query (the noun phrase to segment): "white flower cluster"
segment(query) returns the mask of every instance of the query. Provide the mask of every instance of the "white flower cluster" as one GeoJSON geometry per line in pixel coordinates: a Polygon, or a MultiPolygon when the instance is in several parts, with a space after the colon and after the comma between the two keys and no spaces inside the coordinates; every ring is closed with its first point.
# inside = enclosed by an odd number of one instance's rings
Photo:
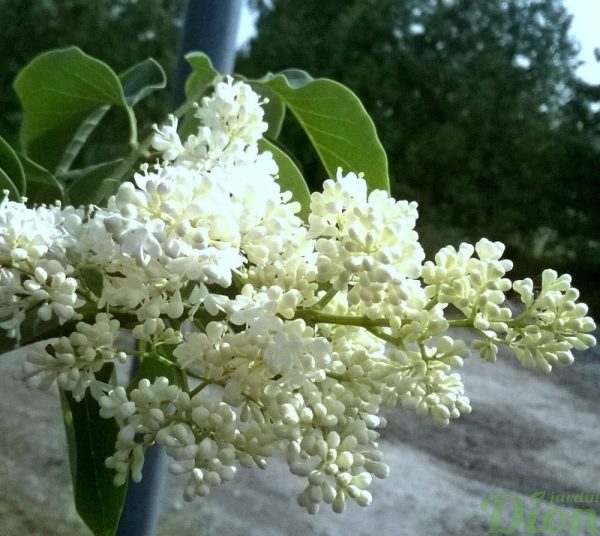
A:
{"type": "Polygon", "coordinates": [[[555,364],[573,364],[571,349],[584,350],[596,344],[595,338],[588,333],[596,329],[594,322],[587,314],[589,308],[583,303],[576,303],[580,292],[571,286],[571,277],[567,274],[560,276],[553,270],[544,270],[541,279],[541,288],[535,293],[533,281],[529,279],[512,281],[504,276],[513,267],[510,261],[501,259],[504,249],[504,244],[482,240],[475,247],[462,243],[458,251],[449,245],[438,253],[435,262],[425,262],[423,276],[428,296],[437,302],[454,305],[467,319],[454,322],[458,326],[472,326],[482,336],[471,344],[486,360],[495,361],[500,343],[512,348],[522,365],[548,373],[555,364]],[[507,306],[505,292],[512,290],[519,296],[522,310],[515,318],[511,308],[507,306]],[[479,258],[472,257],[475,251],[479,258]]]}
{"type": "Polygon", "coordinates": [[[340,513],[350,499],[364,507],[371,502],[371,477],[384,478],[389,471],[378,448],[379,429],[387,424],[380,407],[399,403],[443,425],[472,410],[457,370],[471,350],[450,328],[469,328],[479,336],[471,345],[487,360],[495,360],[499,343],[511,347],[523,365],[547,371],[556,363],[572,363],[571,350],[592,347],[595,326],[567,276],[545,271],[539,292],[530,280],[512,282],[506,275],[512,264],[502,258],[503,244],[483,239],[474,246],[446,247],[427,263],[416,232],[417,204],[394,200],[384,191],[369,192],[364,178],[351,172],[325,181],[323,192],[312,194],[308,223],[298,218],[299,206],[278,184],[278,168],[270,152],[259,152],[257,143],[266,129],[260,99],[247,84],[226,78],[203,100],[196,114],[202,125],[184,141],[178,135],[176,118],[154,132],[153,147],[162,154],[162,162],[144,167],[109,200],[106,208],[78,209],[57,207],[28,208],[5,198],[0,207],[0,326],[14,339],[29,321],[63,324],[70,334],[33,348],[23,368],[28,384],[45,388],[56,378],[60,387],[81,399],[89,387],[99,404],[101,417],[116,419],[120,429],[114,454],[105,463],[116,471],[115,484],[141,479],[145,448],[155,443],[163,446],[172,460],[171,471],[187,475],[184,497],[205,496],[211,488],[234,477],[237,467],[264,466],[275,451],[284,449],[291,472],[307,480],[298,502],[312,513],[324,502],[340,513]],[[125,356],[115,347],[119,327],[129,329],[140,342],[139,357],[175,369],[180,381],[142,379],[132,390],[95,381],[102,366],[125,356]],[[521,299],[517,316],[507,304],[508,291],[521,299]]]}
{"type": "Polygon", "coordinates": [[[7,331],[7,335],[11,338],[20,339],[20,329],[28,311],[36,310],[37,318],[45,322],[54,316],[61,325],[77,316],[75,309],[82,306],[85,302],[77,296],[77,281],[72,277],[73,267],[66,259],[65,250],[70,238],[63,225],[63,214],[60,206],[40,207],[29,209],[22,203],[8,201],[8,194],[6,190],[0,206],[0,327],[7,331]]]}
{"type": "Polygon", "coordinates": [[[116,418],[121,427],[118,435],[115,454],[107,459],[107,466],[116,471],[115,484],[119,485],[125,483],[130,469],[134,481],[138,482],[142,479],[143,448],[156,442],[164,447],[167,453],[174,461],[170,468],[176,474],[188,473],[189,477],[184,496],[190,501],[196,494],[203,496],[208,494],[210,487],[233,478],[235,471],[236,449],[234,445],[237,436],[236,415],[228,404],[213,402],[201,392],[192,397],[176,385],[169,385],[167,378],[159,377],[153,383],[143,378],[128,397],[123,387],[118,387],[99,398],[100,416],[108,418],[116,418]]]}
{"type": "Polygon", "coordinates": [[[125,353],[115,349],[115,340],[119,327],[119,322],[105,313],[97,313],[94,325],[81,322],[77,323],[76,328],[68,337],[64,336],[57,340],[50,340],[49,344],[39,343],[31,346],[27,354],[23,369],[23,379],[32,387],[47,389],[56,380],[60,388],[66,391],[72,391],[73,397],[79,401],[83,398],[87,389],[96,381],[95,374],[99,372],[106,363],[117,360],[124,362],[127,357],[125,353]]]}

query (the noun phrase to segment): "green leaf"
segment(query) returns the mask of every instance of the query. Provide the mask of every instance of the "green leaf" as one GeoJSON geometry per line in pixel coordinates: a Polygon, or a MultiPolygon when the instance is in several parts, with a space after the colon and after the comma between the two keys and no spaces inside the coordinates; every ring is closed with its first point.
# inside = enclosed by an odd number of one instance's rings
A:
{"type": "Polygon", "coordinates": [[[56,202],[58,200],[63,200],[63,190],[62,186],[56,179],[53,174],[46,169],[31,160],[22,154],[17,154],[23,167],[27,183],[28,201],[29,205],[45,203],[48,204],[56,202]]]}
{"type": "Polygon", "coordinates": [[[383,189],[389,192],[389,180],[386,154],[379,140],[372,120],[355,94],[343,85],[328,79],[312,79],[305,71],[289,70],[276,75],[270,75],[252,84],[269,88],[283,100],[304,130],[315,148],[326,170],[331,176],[335,176],[338,166],[345,172],[353,171],[364,173],[369,189],[383,189]]]}
{"type": "Polygon", "coordinates": [[[95,536],[113,536],[116,532],[124,503],[127,486],[113,486],[114,472],[105,467],[105,459],[114,453],[115,443],[119,428],[113,419],[100,418],[98,404],[88,391],[82,401],[76,402],[71,394],[61,390],[61,399],[68,446],[76,509],[80,516],[95,536]]]}
{"type": "Polygon", "coordinates": [[[149,58],[133,66],[119,75],[127,103],[132,107],[154,91],[165,88],[167,79],[166,75],[161,65],[152,58],[149,58]]]}
{"type": "Polygon", "coordinates": [[[99,190],[98,189],[97,197],[102,200],[105,200],[116,193],[121,183],[122,182],[114,178],[106,178],[103,182],[99,190]]]}
{"type": "Polygon", "coordinates": [[[97,297],[101,297],[103,286],[103,276],[100,270],[92,266],[77,267],[77,277],[82,284],[97,297]]]}
{"type": "Polygon", "coordinates": [[[0,136],[0,169],[9,180],[16,191],[18,198],[18,194],[25,195],[26,191],[26,184],[24,171],[22,166],[16,153],[6,140],[0,136]]]}
{"type": "Polygon", "coordinates": [[[192,71],[185,84],[185,93],[188,100],[196,101],[206,90],[220,75],[218,71],[213,66],[209,58],[205,54],[198,52],[191,52],[184,57],[191,67],[192,71]]]}
{"type": "Polygon", "coordinates": [[[277,179],[282,191],[290,191],[292,194],[292,199],[300,203],[301,209],[298,215],[306,222],[308,221],[308,216],[310,212],[310,192],[302,174],[293,160],[281,149],[273,143],[263,138],[259,142],[259,149],[262,151],[270,151],[273,155],[274,159],[279,167],[279,171],[277,179]]]}
{"type": "Polygon", "coordinates": [[[14,86],[23,106],[23,119],[20,134],[22,147],[28,157],[45,167],[54,170],[60,162],[63,154],[73,140],[73,132],[77,134],[81,124],[100,107],[107,105],[118,105],[129,111],[119,78],[108,65],[84,53],[75,47],[45,52],[38,56],[23,69],[15,80],[14,86]]]}
{"type": "MultiPolygon", "coordinates": [[[[152,382],[158,377],[162,376],[167,378],[171,384],[183,386],[183,372],[175,365],[176,361],[172,353],[176,346],[166,346],[162,345],[159,350],[159,356],[174,363],[172,366],[159,359],[152,356],[147,356],[140,360],[139,365],[134,376],[129,382],[128,391],[130,391],[137,387],[140,380],[145,378],[152,382]]],[[[139,350],[143,352],[148,350],[148,343],[141,341],[138,345],[139,350]]]]}
{"type": "Polygon", "coordinates": [[[264,136],[272,140],[278,140],[285,117],[286,107],[284,101],[272,91],[268,88],[263,86],[253,88],[267,101],[263,103],[262,107],[265,112],[264,120],[268,123],[268,129],[264,134],[264,136]]]}
{"type": "Polygon", "coordinates": [[[72,182],[68,189],[68,197],[71,203],[75,206],[85,205],[93,203],[100,204],[105,198],[105,191],[104,187],[107,180],[111,180],[111,175],[119,166],[123,160],[119,159],[112,161],[98,164],[79,170],[75,173],[71,173],[72,182]]]}
{"type": "MultiPolygon", "coordinates": [[[[119,75],[127,104],[131,107],[154,91],[166,87],[166,76],[161,66],[154,59],[148,59],[135,65],[119,75]]],[[[60,177],[68,172],[75,159],[93,131],[110,109],[110,105],[106,104],[98,108],[87,117],[80,126],[65,150],[56,169],[56,175],[60,177]]]]}

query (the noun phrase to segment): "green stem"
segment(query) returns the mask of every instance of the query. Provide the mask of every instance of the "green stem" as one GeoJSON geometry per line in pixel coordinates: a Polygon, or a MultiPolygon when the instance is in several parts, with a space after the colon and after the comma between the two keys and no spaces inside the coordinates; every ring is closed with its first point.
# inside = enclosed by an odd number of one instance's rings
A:
{"type": "Polygon", "coordinates": [[[177,369],[181,370],[180,366],[179,365],[160,355],[156,353],[151,357],[162,363],[177,369]]]}
{"type": "Polygon", "coordinates": [[[318,324],[320,323],[329,324],[348,325],[367,328],[380,327],[390,327],[388,320],[383,318],[377,319],[372,319],[366,316],[357,316],[337,315],[324,313],[311,309],[305,311],[299,310],[296,314],[295,318],[301,318],[312,324],[318,324]]]}
{"type": "Polygon", "coordinates": [[[368,331],[377,337],[396,346],[400,346],[402,344],[400,339],[394,337],[384,332],[371,328],[367,328],[368,331]]]}
{"type": "Polygon", "coordinates": [[[204,380],[197,386],[189,392],[190,399],[191,398],[192,398],[197,394],[201,392],[204,388],[208,386],[211,382],[204,380]]]}
{"type": "Polygon", "coordinates": [[[435,297],[430,300],[430,302],[425,306],[424,310],[429,311],[432,309],[439,303],[437,297],[435,297]]]}
{"type": "Polygon", "coordinates": [[[449,327],[453,328],[468,327],[473,327],[473,320],[469,318],[466,318],[462,319],[448,320],[449,327]]]}
{"type": "Polygon", "coordinates": [[[129,124],[130,133],[129,140],[129,145],[132,151],[136,151],[138,147],[138,136],[137,121],[134,110],[131,106],[127,106],[127,112],[129,124]]]}
{"type": "Polygon", "coordinates": [[[326,306],[335,296],[337,293],[339,291],[332,286],[326,293],[314,306],[314,308],[320,310],[326,306]]]}

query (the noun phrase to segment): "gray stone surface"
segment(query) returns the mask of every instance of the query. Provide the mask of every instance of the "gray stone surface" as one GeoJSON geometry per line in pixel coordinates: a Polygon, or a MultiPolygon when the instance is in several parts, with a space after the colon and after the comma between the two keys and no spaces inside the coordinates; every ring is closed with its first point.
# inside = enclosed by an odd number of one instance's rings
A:
{"type": "MultiPolygon", "coordinates": [[[[483,512],[480,505],[486,496],[500,492],[514,493],[525,498],[538,489],[551,493],[577,493],[583,491],[600,493],[600,432],[598,412],[600,400],[600,353],[596,350],[577,355],[575,366],[544,376],[522,370],[506,357],[493,366],[474,358],[468,360],[462,374],[475,411],[442,430],[400,409],[388,411],[390,422],[383,435],[382,447],[393,472],[387,480],[373,482],[374,504],[365,510],[353,505],[341,516],[326,510],[316,516],[309,516],[295,504],[295,496],[302,487],[302,480],[289,474],[283,461],[274,459],[267,470],[241,470],[237,479],[216,491],[208,498],[188,504],[181,501],[181,479],[167,476],[158,535],[331,536],[480,536],[488,533],[491,511],[483,512]]],[[[16,352],[0,358],[0,535],[88,535],[73,507],[63,431],[57,394],[31,391],[12,377],[21,357],[16,352]]],[[[546,500],[539,507],[538,524],[554,505],[546,500]]],[[[600,502],[580,506],[600,511],[600,502]]],[[[587,534],[584,529],[555,534],[587,534]]],[[[523,528],[513,534],[528,534],[523,528]]]]}

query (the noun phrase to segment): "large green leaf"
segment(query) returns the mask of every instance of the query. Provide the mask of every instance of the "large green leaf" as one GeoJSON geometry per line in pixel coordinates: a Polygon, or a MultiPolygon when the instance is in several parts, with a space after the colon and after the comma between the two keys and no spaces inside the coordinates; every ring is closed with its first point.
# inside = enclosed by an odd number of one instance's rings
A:
{"type": "Polygon", "coordinates": [[[163,89],[166,85],[166,75],[161,65],[152,58],[147,59],[138,63],[119,75],[122,85],[126,100],[130,106],[133,106],[150,94],[156,90],[163,89]]]}
{"type": "Polygon", "coordinates": [[[19,158],[23,168],[26,177],[28,198],[29,205],[46,203],[47,204],[53,203],[58,200],[63,200],[63,190],[62,186],[56,179],[52,173],[20,153],[19,158]]]}
{"type": "Polygon", "coordinates": [[[283,100],[304,130],[318,153],[325,168],[330,175],[334,176],[338,167],[342,168],[344,172],[355,171],[364,173],[369,189],[383,189],[389,191],[389,180],[386,154],[378,138],[373,121],[356,95],[343,85],[328,79],[312,79],[305,71],[289,70],[276,75],[270,75],[252,84],[269,88],[283,100]]]}
{"type": "Polygon", "coordinates": [[[0,182],[4,180],[6,185],[1,187],[2,189],[7,188],[14,194],[18,194],[25,195],[26,191],[26,184],[24,171],[22,166],[16,153],[4,138],[0,137],[0,170],[6,178],[8,178],[10,182],[0,178],[0,182]]]}
{"type": "MultiPolygon", "coordinates": [[[[147,59],[133,66],[119,75],[127,104],[131,107],[153,92],[166,86],[166,76],[161,66],[154,59],[147,59]]],[[[61,178],[68,173],[72,164],[91,134],[110,109],[110,105],[106,104],[93,111],[81,124],[69,144],[66,148],[56,169],[56,175],[61,178]]]]}
{"type": "Polygon", "coordinates": [[[308,220],[308,216],[310,212],[310,192],[302,174],[292,159],[281,149],[273,143],[263,138],[259,142],[259,149],[262,151],[271,151],[279,169],[277,180],[280,186],[282,191],[291,191],[293,200],[299,202],[301,206],[299,215],[306,223],[308,220]]]}
{"type": "Polygon", "coordinates": [[[105,459],[113,454],[116,439],[119,429],[114,419],[105,419],[100,417],[98,404],[89,391],[80,403],[75,401],[69,392],[61,391],[61,399],[68,446],[76,509],[80,516],[95,536],[111,536],[116,533],[125,498],[126,486],[113,486],[114,472],[105,467],[105,459]]]}
{"type": "Polygon", "coordinates": [[[52,171],[59,165],[63,154],[78,133],[80,125],[103,105],[115,105],[123,107],[129,115],[129,110],[119,78],[108,65],[84,53],[75,47],[45,52],[37,57],[22,70],[15,81],[14,86],[23,106],[23,119],[20,134],[22,147],[28,157],[52,171]]]}

